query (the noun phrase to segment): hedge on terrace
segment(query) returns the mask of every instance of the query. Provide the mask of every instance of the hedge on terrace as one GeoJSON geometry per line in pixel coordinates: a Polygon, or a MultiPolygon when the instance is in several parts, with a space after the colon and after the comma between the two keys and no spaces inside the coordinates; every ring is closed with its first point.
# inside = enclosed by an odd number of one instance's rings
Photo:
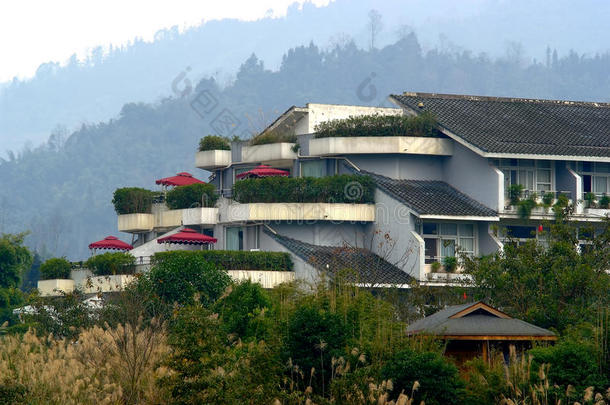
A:
{"type": "Polygon", "coordinates": [[[428,111],[416,116],[404,116],[370,115],[351,117],[345,119],[333,120],[320,123],[315,128],[315,138],[340,137],[360,137],[383,136],[399,136],[432,137],[439,136],[436,126],[436,121],[433,115],[428,111]]]}
{"type": "Polygon", "coordinates": [[[223,250],[208,250],[206,251],[172,251],[155,253],[152,259],[152,264],[158,263],[162,261],[175,261],[182,262],[193,256],[201,258],[206,261],[211,262],[219,268],[226,270],[259,270],[282,271],[293,271],[293,263],[291,257],[288,253],[276,252],[225,251],[223,250]]]}
{"type": "Polygon", "coordinates": [[[319,178],[307,177],[296,178],[284,177],[269,177],[236,181],[234,188],[234,200],[243,203],[269,203],[292,202],[317,203],[351,203],[370,204],[374,203],[375,182],[368,176],[354,175],[338,175],[319,178]]]}
{"type": "Polygon", "coordinates": [[[132,274],[135,270],[135,257],[128,253],[120,252],[109,252],[97,255],[96,255],[89,258],[85,263],[85,267],[91,270],[96,276],[100,276],[122,274],[132,274]]]}
{"type": "Polygon", "coordinates": [[[124,214],[139,213],[150,213],[153,199],[159,194],[146,189],[134,187],[128,187],[126,188],[120,188],[115,190],[112,202],[114,206],[116,213],[120,215],[124,214]]]}
{"type": "Polygon", "coordinates": [[[200,139],[199,146],[199,151],[218,150],[231,150],[230,140],[225,137],[214,135],[208,135],[200,139]]]}
{"type": "Polygon", "coordinates": [[[165,202],[170,209],[181,209],[199,207],[214,207],[218,198],[215,187],[210,184],[197,183],[185,186],[178,186],[168,192],[167,193],[165,202]]]}

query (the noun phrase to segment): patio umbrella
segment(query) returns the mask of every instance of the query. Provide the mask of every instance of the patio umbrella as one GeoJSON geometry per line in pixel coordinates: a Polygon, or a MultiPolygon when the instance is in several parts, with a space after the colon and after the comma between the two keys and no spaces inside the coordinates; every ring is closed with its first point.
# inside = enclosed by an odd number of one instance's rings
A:
{"type": "Polygon", "coordinates": [[[89,249],[99,249],[114,250],[118,250],[127,251],[133,249],[133,246],[124,242],[113,236],[108,236],[102,240],[89,244],[89,249]]]}
{"type": "Polygon", "coordinates": [[[205,182],[195,178],[190,173],[186,172],[181,172],[174,176],[160,179],[156,180],[156,184],[167,186],[180,186],[189,185],[197,183],[205,184],[205,182]]]}
{"type": "Polygon", "coordinates": [[[287,171],[273,168],[267,165],[259,165],[253,169],[236,175],[236,179],[251,178],[269,177],[278,176],[288,176],[291,174],[287,171]]]}
{"type": "Polygon", "coordinates": [[[217,242],[217,239],[197,232],[195,230],[188,228],[184,228],[179,232],[166,237],[161,238],[157,239],[158,244],[165,243],[188,244],[197,245],[212,244],[217,242]]]}

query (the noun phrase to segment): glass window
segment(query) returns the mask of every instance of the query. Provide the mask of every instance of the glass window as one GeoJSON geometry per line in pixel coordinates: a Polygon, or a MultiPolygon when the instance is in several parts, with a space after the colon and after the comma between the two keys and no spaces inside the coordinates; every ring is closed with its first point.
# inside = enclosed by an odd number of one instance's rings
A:
{"type": "Polygon", "coordinates": [[[608,189],[608,178],[603,176],[594,176],[594,187],[593,192],[598,194],[607,193],[608,189]]]}
{"type": "Polygon", "coordinates": [[[425,262],[426,264],[435,262],[437,259],[438,254],[437,249],[437,239],[433,238],[426,238],[424,239],[425,245],[425,262]]]}
{"type": "Polygon", "coordinates": [[[444,257],[453,257],[455,256],[455,252],[456,244],[454,239],[442,239],[441,244],[441,256],[444,257]]]}
{"type": "Polygon", "coordinates": [[[459,246],[463,252],[464,253],[469,254],[473,254],[474,252],[474,239],[472,238],[466,238],[460,237],[460,239],[459,246]]]}
{"type": "Polygon", "coordinates": [[[441,234],[444,235],[457,235],[457,224],[448,223],[444,223],[442,224],[441,225],[441,234]]]}
{"type": "Polygon", "coordinates": [[[325,169],[326,161],[322,160],[312,160],[308,161],[301,161],[301,177],[317,177],[315,178],[323,177],[326,173],[325,169]]]}
{"type": "Polygon", "coordinates": [[[239,227],[230,227],[226,229],[226,250],[243,250],[243,228],[239,227]]]}
{"type": "Polygon", "coordinates": [[[610,173],[610,163],[598,162],[595,164],[596,172],[603,173],[610,173]]]}
{"type": "Polygon", "coordinates": [[[474,234],[473,225],[471,224],[461,224],[460,223],[459,228],[460,237],[469,236],[473,236],[474,234]]]}
{"type": "Polygon", "coordinates": [[[437,233],[437,224],[435,223],[428,223],[424,222],[423,225],[423,234],[426,235],[436,235],[437,233]]]}
{"type": "Polygon", "coordinates": [[[507,236],[512,236],[510,237],[521,239],[534,238],[536,233],[536,228],[533,226],[506,226],[506,230],[507,236]]]}

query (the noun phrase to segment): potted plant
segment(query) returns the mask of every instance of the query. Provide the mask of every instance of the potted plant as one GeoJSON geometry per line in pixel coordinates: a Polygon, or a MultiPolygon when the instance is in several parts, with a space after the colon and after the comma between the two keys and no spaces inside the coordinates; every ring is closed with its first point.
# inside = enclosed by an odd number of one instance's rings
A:
{"type": "Polygon", "coordinates": [[[454,272],[457,267],[457,258],[453,256],[447,256],[443,258],[443,265],[445,269],[446,272],[450,273],[454,272]]]}
{"type": "Polygon", "coordinates": [[[524,188],[524,186],[520,184],[513,184],[509,186],[508,194],[509,194],[510,205],[513,206],[517,206],[523,194],[524,188]]]}
{"type": "Polygon", "coordinates": [[[600,200],[599,201],[599,207],[605,209],[606,209],[610,208],[610,197],[609,197],[604,193],[600,200]]]}
{"type": "Polygon", "coordinates": [[[596,195],[592,192],[588,192],[584,194],[585,207],[588,208],[595,208],[596,204],[596,195]]]}
{"type": "Polygon", "coordinates": [[[551,192],[543,192],[542,197],[542,203],[546,210],[548,211],[548,209],[552,206],[554,199],[554,194],[551,192]]]}
{"type": "Polygon", "coordinates": [[[439,261],[434,261],[436,262],[431,263],[431,269],[433,273],[437,273],[441,271],[441,263],[437,262],[439,261]]]}
{"type": "Polygon", "coordinates": [[[518,213],[521,219],[525,219],[529,218],[533,209],[538,206],[536,193],[532,193],[529,198],[519,201],[517,205],[518,207],[518,213]]]}

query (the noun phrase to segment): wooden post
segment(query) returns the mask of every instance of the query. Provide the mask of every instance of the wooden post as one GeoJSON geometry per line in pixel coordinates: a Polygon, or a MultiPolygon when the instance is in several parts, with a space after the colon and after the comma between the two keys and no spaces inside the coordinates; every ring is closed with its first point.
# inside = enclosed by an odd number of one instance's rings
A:
{"type": "Polygon", "coordinates": [[[487,363],[489,363],[489,359],[488,346],[489,342],[488,340],[484,340],[483,342],[482,340],[482,350],[483,360],[487,363]]]}

